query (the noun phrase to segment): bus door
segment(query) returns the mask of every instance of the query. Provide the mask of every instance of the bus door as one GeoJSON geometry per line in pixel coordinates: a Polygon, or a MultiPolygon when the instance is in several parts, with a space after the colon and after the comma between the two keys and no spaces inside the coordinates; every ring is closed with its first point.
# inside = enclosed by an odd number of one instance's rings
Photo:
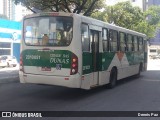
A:
{"type": "Polygon", "coordinates": [[[99,76],[98,70],[98,66],[99,60],[98,62],[99,58],[98,60],[99,56],[98,57],[99,53],[99,31],[91,30],[90,31],[90,36],[91,46],[92,60],[92,67],[93,73],[92,71],[93,76],[92,85],[97,85],[98,84],[99,76]]]}

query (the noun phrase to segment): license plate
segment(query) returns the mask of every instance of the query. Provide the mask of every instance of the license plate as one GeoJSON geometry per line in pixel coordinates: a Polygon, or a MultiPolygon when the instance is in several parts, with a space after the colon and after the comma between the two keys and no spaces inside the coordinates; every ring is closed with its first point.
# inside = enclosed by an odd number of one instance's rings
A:
{"type": "Polygon", "coordinates": [[[41,70],[44,71],[51,71],[51,68],[49,67],[42,67],[41,70]]]}
{"type": "Polygon", "coordinates": [[[62,66],[61,64],[56,64],[56,68],[57,70],[61,70],[62,66]]]}

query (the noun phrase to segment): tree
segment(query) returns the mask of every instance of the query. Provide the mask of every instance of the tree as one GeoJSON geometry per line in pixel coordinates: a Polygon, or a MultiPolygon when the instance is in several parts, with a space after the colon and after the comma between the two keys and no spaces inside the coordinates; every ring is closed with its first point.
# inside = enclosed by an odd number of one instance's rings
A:
{"type": "Polygon", "coordinates": [[[154,36],[155,27],[147,22],[145,14],[143,13],[139,7],[133,7],[130,2],[121,2],[119,3],[118,3],[113,6],[108,6],[104,8],[106,9],[102,12],[93,13],[91,16],[97,19],[102,20],[106,22],[114,24],[125,28],[137,31],[146,34],[149,38],[154,36]]]}
{"type": "Polygon", "coordinates": [[[8,19],[8,17],[6,15],[0,14],[0,18],[3,19],[8,19]]]}
{"type": "Polygon", "coordinates": [[[147,20],[150,25],[156,25],[160,23],[160,6],[153,6],[149,7],[149,8],[144,14],[146,18],[147,16],[147,20]]]}
{"type": "Polygon", "coordinates": [[[52,12],[50,11],[56,12],[60,12],[60,11],[72,13],[76,13],[78,14],[83,13],[83,15],[88,16],[90,16],[91,13],[97,10],[102,8],[104,1],[105,0],[14,0],[15,4],[19,4],[20,3],[24,6],[26,7],[33,12],[36,13],[35,9],[37,9],[43,11],[47,11],[52,12]]]}
{"type": "Polygon", "coordinates": [[[118,3],[113,6],[108,6],[106,7],[104,12],[108,15],[104,16],[107,18],[105,18],[109,23],[113,23],[119,26],[126,27],[124,28],[132,29],[134,25],[136,25],[140,22],[144,20],[144,16],[142,11],[141,11],[139,7],[133,7],[129,1],[125,2],[122,2],[118,3]]]}
{"type": "Polygon", "coordinates": [[[143,21],[139,22],[135,27],[134,25],[133,30],[138,31],[136,32],[140,32],[146,34],[148,38],[153,38],[155,34],[155,28],[152,24],[151,26],[147,21],[143,21]]]}

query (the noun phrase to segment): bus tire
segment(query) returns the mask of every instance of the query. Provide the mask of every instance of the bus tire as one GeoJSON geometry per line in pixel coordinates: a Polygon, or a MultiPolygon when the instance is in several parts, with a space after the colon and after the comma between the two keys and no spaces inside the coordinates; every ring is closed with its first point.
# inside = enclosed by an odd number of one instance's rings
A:
{"type": "Polygon", "coordinates": [[[140,77],[140,76],[142,69],[142,64],[139,65],[138,75],[137,73],[136,77],[140,77]]]}
{"type": "Polygon", "coordinates": [[[116,68],[112,68],[110,75],[109,88],[111,89],[115,87],[116,86],[117,78],[117,72],[116,68]]]}

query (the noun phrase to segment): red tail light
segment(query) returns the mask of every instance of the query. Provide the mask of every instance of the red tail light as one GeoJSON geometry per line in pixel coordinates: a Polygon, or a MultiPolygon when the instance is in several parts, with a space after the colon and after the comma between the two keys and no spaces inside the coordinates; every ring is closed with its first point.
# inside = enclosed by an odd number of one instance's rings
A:
{"type": "Polygon", "coordinates": [[[78,71],[78,59],[76,55],[74,54],[72,54],[71,63],[71,68],[70,75],[73,75],[77,73],[78,71]]]}
{"type": "Polygon", "coordinates": [[[24,72],[23,65],[23,57],[21,53],[20,58],[20,71],[24,72]]]}

